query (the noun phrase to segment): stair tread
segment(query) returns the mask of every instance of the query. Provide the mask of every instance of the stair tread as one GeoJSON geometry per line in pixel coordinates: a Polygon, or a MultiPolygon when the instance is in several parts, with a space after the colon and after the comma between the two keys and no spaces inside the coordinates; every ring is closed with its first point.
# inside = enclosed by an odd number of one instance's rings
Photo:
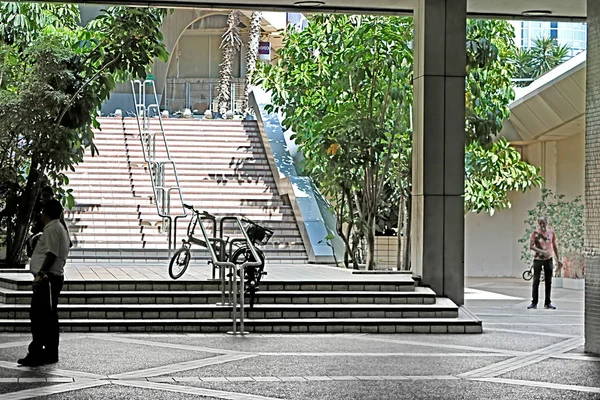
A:
{"type": "MultiPolygon", "coordinates": [[[[458,310],[458,306],[447,304],[440,305],[435,303],[429,304],[345,304],[255,304],[253,308],[246,307],[246,311],[261,311],[265,310],[286,311],[292,311],[300,309],[317,311],[318,310],[326,311],[330,310],[341,311],[377,310],[379,311],[416,310],[429,311],[434,310],[449,311],[458,310]]],[[[115,310],[130,311],[133,309],[150,310],[194,310],[198,309],[216,311],[231,311],[233,307],[219,306],[212,304],[59,304],[58,309],[68,311],[72,309],[89,309],[93,311],[115,310]]],[[[31,306],[27,304],[0,304],[0,310],[20,308],[27,311],[31,306]]]]}
{"type": "MultiPolygon", "coordinates": [[[[356,297],[436,297],[434,292],[429,293],[417,291],[390,291],[386,292],[382,291],[327,291],[262,291],[257,293],[258,297],[274,296],[317,297],[330,297],[337,296],[356,297]]],[[[92,297],[113,296],[119,295],[130,297],[147,297],[170,296],[174,297],[189,296],[191,297],[203,295],[208,296],[220,296],[222,292],[218,290],[210,291],[191,290],[189,291],[163,291],[151,290],[147,291],[137,290],[130,291],[120,290],[108,290],[94,291],[88,290],[78,291],[66,290],[61,292],[61,297],[78,296],[92,297]]],[[[0,293],[10,294],[31,295],[33,291],[27,290],[16,290],[0,288],[0,293]]]]}
{"type": "MultiPolygon", "coordinates": [[[[355,325],[359,324],[372,325],[426,325],[430,324],[439,325],[461,325],[465,324],[481,326],[481,321],[475,319],[463,318],[424,317],[422,318],[297,318],[255,319],[245,318],[243,322],[247,325],[307,325],[311,324],[328,325],[355,325]]],[[[149,319],[59,319],[60,324],[101,325],[132,325],[136,324],[143,325],[172,325],[232,324],[231,318],[207,319],[149,319]]],[[[29,319],[0,319],[0,325],[7,325],[13,323],[30,323],[29,319]]]]}

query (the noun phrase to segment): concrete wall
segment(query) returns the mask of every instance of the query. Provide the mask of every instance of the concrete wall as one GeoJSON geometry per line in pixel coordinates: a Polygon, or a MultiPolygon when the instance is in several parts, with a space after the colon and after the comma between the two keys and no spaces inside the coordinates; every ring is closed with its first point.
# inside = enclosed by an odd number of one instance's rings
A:
{"type": "MultiPolygon", "coordinates": [[[[495,213],[493,217],[483,213],[481,214],[468,213],[465,222],[465,267],[467,276],[507,276],[520,277],[527,266],[521,260],[522,244],[517,242],[523,235],[527,228],[523,221],[527,218],[528,211],[533,208],[540,199],[541,192],[538,188],[523,192],[510,193],[512,208],[495,213]]],[[[584,193],[584,132],[566,139],[554,142],[535,143],[522,148],[523,159],[532,164],[541,168],[541,173],[546,180],[546,187],[557,193],[564,194],[571,199],[584,193]]]]}
{"type": "Polygon", "coordinates": [[[558,150],[558,164],[560,167],[557,172],[557,182],[558,190],[570,199],[575,196],[584,194],[585,164],[585,135],[583,132],[570,138],[561,141],[558,150]]]}
{"type": "MultiPolygon", "coordinates": [[[[220,33],[208,34],[187,33],[186,31],[181,37],[173,51],[167,74],[167,78],[219,78],[219,66],[222,61],[222,51],[220,48],[222,38],[220,33]]],[[[236,54],[236,59],[234,63],[233,73],[234,77],[243,77],[241,67],[244,63],[246,47],[244,45],[239,53],[236,54]]],[[[244,43],[248,42],[248,34],[244,32],[241,36],[244,43]]]]}

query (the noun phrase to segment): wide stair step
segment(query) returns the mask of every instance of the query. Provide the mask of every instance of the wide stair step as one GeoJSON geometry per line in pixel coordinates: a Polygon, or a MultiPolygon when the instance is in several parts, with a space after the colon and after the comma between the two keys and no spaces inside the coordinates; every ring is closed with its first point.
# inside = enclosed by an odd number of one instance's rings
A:
{"type": "MultiPolygon", "coordinates": [[[[254,306],[245,308],[245,329],[251,332],[303,332],[326,333],[359,332],[372,333],[481,333],[481,321],[464,309],[458,307],[449,299],[437,297],[430,289],[416,286],[413,280],[406,276],[399,276],[397,280],[347,280],[263,281],[254,306]]],[[[216,305],[222,298],[219,282],[194,280],[166,281],[99,280],[95,281],[69,280],[65,284],[59,303],[59,317],[62,330],[76,332],[223,332],[231,330],[233,307],[216,305]]],[[[25,332],[29,330],[30,274],[0,274],[0,332],[25,332]]]]}

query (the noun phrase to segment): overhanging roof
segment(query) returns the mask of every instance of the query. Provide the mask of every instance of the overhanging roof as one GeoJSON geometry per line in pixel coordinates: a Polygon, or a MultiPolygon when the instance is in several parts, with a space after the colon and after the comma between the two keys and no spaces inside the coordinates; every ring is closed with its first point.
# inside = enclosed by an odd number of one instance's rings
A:
{"type": "MultiPolygon", "coordinates": [[[[65,2],[99,4],[121,4],[126,5],[183,7],[233,9],[258,9],[262,11],[331,12],[352,12],[375,13],[412,14],[416,0],[380,0],[369,2],[362,0],[323,0],[325,4],[319,7],[301,7],[295,6],[296,0],[89,0],[81,1],[67,0],[65,2]]],[[[467,0],[467,11],[471,17],[507,18],[511,19],[572,20],[583,21],[586,17],[586,0],[467,0]],[[534,16],[524,17],[522,13],[531,10],[550,10],[552,15],[534,16]]]]}
{"type": "Polygon", "coordinates": [[[582,52],[536,80],[527,87],[517,91],[515,100],[510,104],[511,116],[504,124],[501,134],[514,144],[538,141],[547,141],[563,139],[584,131],[585,123],[585,112],[586,52],[582,52]]]}

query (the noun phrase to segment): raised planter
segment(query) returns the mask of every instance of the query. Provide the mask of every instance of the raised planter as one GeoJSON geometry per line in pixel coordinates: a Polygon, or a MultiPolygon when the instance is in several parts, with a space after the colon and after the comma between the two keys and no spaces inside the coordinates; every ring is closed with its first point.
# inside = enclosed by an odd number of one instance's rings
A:
{"type": "Polygon", "coordinates": [[[563,288],[563,278],[561,277],[553,277],[552,282],[552,287],[555,288],[563,288]]]}
{"type": "Polygon", "coordinates": [[[581,290],[580,291],[585,289],[585,279],[584,279],[562,278],[562,287],[566,289],[579,290],[581,290]]]}

